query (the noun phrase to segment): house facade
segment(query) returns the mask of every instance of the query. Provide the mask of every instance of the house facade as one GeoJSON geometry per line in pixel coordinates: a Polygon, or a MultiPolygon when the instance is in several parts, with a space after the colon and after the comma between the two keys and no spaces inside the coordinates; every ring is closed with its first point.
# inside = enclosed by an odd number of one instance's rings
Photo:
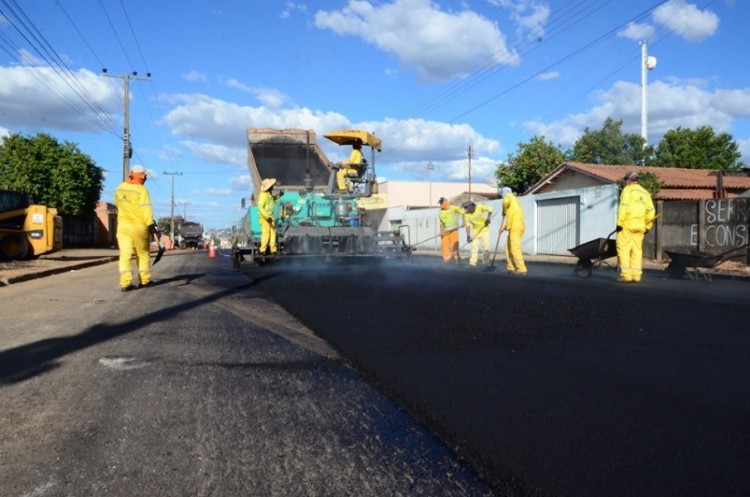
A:
{"type": "Polygon", "coordinates": [[[608,236],[608,232],[615,229],[619,191],[618,182],[630,171],[653,173],[663,185],[654,198],[658,216],[654,228],[644,240],[644,255],[650,259],[665,260],[666,252],[716,254],[740,250],[747,247],[750,239],[748,224],[750,217],[750,175],[745,171],[740,172],[613,165],[597,165],[569,162],[563,164],[527,191],[523,198],[533,199],[528,211],[535,212],[538,221],[533,234],[529,232],[527,221],[527,236],[537,237],[532,254],[568,254],[560,250],[563,245],[574,246],[592,239],[608,236]],[[562,245],[554,242],[563,237],[562,245]]]}

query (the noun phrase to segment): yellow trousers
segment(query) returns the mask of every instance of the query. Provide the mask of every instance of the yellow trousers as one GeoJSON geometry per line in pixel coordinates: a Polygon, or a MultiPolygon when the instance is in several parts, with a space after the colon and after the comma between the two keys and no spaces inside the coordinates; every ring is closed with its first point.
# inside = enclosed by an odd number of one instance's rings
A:
{"type": "Polygon", "coordinates": [[[644,237],[644,232],[635,231],[624,229],[617,233],[616,240],[616,247],[620,271],[620,277],[626,281],[640,281],[642,274],[642,245],[644,237]]]}
{"type": "Polygon", "coordinates": [[[118,224],[116,237],[118,242],[119,252],[119,262],[120,284],[123,288],[129,286],[133,283],[133,270],[131,260],[134,253],[139,276],[139,284],[144,285],[151,282],[149,243],[149,233],[146,225],[126,224],[118,224]]]}
{"type": "Polygon", "coordinates": [[[261,238],[259,250],[261,254],[265,253],[267,248],[270,247],[270,252],[274,255],[277,251],[277,236],[274,224],[267,221],[262,216],[259,220],[261,227],[261,238]]]}
{"type": "Polygon", "coordinates": [[[459,253],[459,234],[458,230],[454,230],[446,233],[441,238],[441,249],[443,261],[447,264],[452,258],[457,264],[460,260],[459,253]]]}
{"type": "Polygon", "coordinates": [[[516,271],[520,273],[526,273],[527,271],[522,253],[521,244],[524,230],[519,230],[511,229],[508,233],[508,238],[505,245],[506,265],[506,269],[509,271],[516,271]]]}
{"type": "Polygon", "coordinates": [[[347,177],[349,174],[354,175],[358,175],[358,169],[349,168],[344,166],[336,172],[337,185],[340,190],[347,190],[347,177]]]}
{"type": "Polygon", "coordinates": [[[486,267],[490,262],[490,253],[489,232],[488,228],[480,229],[480,233],[474,236],[471,243],[471,254],[469,262],[471,266],[476,266],[478,261],[479,248],[481,247],[483,251],[483,263],[486,267]]]}

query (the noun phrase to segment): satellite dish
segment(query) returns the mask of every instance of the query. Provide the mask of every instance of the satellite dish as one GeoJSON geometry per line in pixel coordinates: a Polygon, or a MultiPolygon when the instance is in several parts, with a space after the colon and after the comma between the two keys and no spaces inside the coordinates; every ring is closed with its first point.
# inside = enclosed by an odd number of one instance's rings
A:
{"type": "Polygon", "coordinates": [[[656,58],[652,56],[648,56],[646,62],[646,68],[649,70],[653,70],[656,66],[657,62],[656,58]]]}

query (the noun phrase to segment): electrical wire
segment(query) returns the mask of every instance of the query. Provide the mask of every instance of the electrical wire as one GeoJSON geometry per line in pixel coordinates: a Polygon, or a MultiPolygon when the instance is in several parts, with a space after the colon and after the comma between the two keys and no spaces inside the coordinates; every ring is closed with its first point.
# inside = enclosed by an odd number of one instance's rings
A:
{"type": "Polygon", "coordinates": [[[650,14],[653,10],[666,3],[671,0],[660,0],[660,1],[638,14],[578,48],[559,59],[497,93],[444,122],[436,124],[425,131],[406,140],[402,146],[393,147],[383,152],[383,156],[401,149],[407,144],[423,136],[431,133],[451,124],[485,106],[499,98],[527,83],[556,67],[580,55],[589,49],[601,43],[608,38],[614,35],[630,23],[638,20],[650,14]]]}

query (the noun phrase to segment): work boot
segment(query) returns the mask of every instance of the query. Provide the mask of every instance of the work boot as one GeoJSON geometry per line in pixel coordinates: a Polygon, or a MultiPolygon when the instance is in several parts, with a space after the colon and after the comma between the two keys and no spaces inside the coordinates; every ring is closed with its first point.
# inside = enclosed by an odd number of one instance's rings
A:
{"type": "Polygon", "coordinates": [[[139,288],[146,288],[155,286],[157,284],[152,280],[144,284],[141,284],[139,288]]]}
{"type": "Polygon", "coordinates": [[[121,291],[124,292],[135,290],[137,288],[133,285],[127,285],[129,286],[121,287],[121,291]]]}

